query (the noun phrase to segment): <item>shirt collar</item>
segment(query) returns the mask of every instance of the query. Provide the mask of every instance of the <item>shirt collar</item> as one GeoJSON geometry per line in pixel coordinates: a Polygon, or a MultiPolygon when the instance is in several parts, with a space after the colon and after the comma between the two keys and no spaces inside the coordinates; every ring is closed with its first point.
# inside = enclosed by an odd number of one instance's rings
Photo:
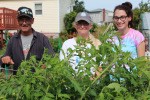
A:
{"type": "MultiPolygon", "coordinates": [[[[21,31],[20,29],[16,34],[15,37],[20,37],[21,31]]],[[[35,30],[33,29],[32,28],[33,33],[33,37],[37,37],[37,34],[35,30]]]]}

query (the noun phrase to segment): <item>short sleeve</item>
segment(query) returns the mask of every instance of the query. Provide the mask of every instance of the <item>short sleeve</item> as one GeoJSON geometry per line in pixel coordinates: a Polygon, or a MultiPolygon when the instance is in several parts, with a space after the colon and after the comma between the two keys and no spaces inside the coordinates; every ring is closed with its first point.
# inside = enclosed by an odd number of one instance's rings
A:
{"type": "Polygon", "coordinates": [[[143,42],[145,38],[144,37],[142,33],[138,31],[137,32],[135,39],[136,47],[142,42],[143,42]]]}

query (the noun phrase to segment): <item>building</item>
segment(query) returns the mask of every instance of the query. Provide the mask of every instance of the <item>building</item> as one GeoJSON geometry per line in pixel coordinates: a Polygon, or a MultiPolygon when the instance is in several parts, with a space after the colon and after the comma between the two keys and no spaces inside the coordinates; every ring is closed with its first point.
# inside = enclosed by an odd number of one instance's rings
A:
{"type": "Polygon", "coordinates": [[[113,12],[108,10],[102,9],[96,9],[94,10],[88,11],[88,12],[90,15],[94,23],[97,23],[98,25],[102,25],[106,23],[112,23],[113,18],[112,20],[113,16],[113,12]]]}
{"type": "Polygon", "coordinates": [[[140,15],[142,24],[142,32],[145,37],[146,49],[146,56],[149,56],[150,58],[150,12],[145,12],[140,15]]]}
{"type": "Polygon", "coordinates": [[[17,10],[19,7],[24,6],[31,8],[33,11],[34,16],[35,20],[34,21],[33,28],[38,31],[43,33],[48,36],[58,36],[58,32],[59,33],[64,29],[64,25],[63,21],[65,14],[69,13],[71,11],[74,4],[74,0],[0,0],[0,7],[5,7],[10,9],[17,10]]]}

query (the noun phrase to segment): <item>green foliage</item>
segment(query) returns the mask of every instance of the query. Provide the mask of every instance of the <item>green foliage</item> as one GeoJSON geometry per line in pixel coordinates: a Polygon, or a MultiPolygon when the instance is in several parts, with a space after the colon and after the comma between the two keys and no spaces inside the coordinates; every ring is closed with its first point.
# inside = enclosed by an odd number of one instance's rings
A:
{"type": "Polygon", "coordinates": [[[65,31],[66,29],[67,33],[71,34],[70,33],[76,32],[75,27],[74,29],[72,23],[73,23],[77,14],[77,13],[85,11],[84,2],[82,1],[75,0],[75,5],[73,7],[73,11],[65,15],[64,19],[65,31]]]}
{"type": "Polygon", "coordinates": [[[134,14],[133,19],[133,24],[135,29],[139,29],[140,25],[139,27],[141,20],[140,22],[140,17],[141,13],[139,8],[135,8],[133,11],[133,16],[134,14]],[[139,24],[138,25],[138,23],[139,23],[139,24]]]}
{"type": "Polygon", "coordinates": [[[150,61],[149,61],[143,57],[135,59],[130,58],[130,53],[121,51],[121,46],[117,46],[111,43],[109,39],[115,34],[112,30],[107,33],[101,36],[100,39],[102,43],[98,50],[92,45],[91,49],[86,49],[86,43],[91,43],[81,38],[81,37],[77,38],[77,45],[75,50],[69,49],[70,53],[68,57],[61,61],[59,59],[58,55],[52,57],[46,53],[42,57],[41,61],[37,61],[34,56],[28,61],[24,61],[19,68],[17,75],[14,75],[7,79],[0,77],[0,99],[27,100],[68,100],[66,99],[73,100],[114,100],[142,100],[146,100],[150,99],[150,61]],[[77,67],[76,67],[79,71],[75,72],[70,65],[70,60],[69,60],[72,56],[75,51],[81,59],[82,58],[77,67]],[[95,76],[94,77],[90,70],[92,66],[97,72],[98,70],[100,75],[95,76]],[[101,66],[103,70],[101,71],[97,69],[101,66]],[[47,66],[44,70],[41,66],[47,66]],[[128,65],[129,69],[126,68],[126,65],[128,65]]]}
{"type": "Polygon", "coordinates": [[[84,2],[83,1],[75,0],[75,6],[73,7],[73,11],[78,12],[76,13],[81,12],[85,11],[84,2]]]}
{"type": "Polygon", "coordinates": [[[134,14],[133,18],[134,16],[133,20],[133,24],[135,29],[140,29],[140,25],[141,27],[140,23],[141,25],[140,21],[141,23],[140,19],[141,21],[140,16],[140,15],[145,12],[150,12],[150,6],[148,1],[146,2],[141,1],[140,5],[139,3],[139,8],[137,8],[133,9],[133,16],[134,14]]]}
{"type": "Polygon", "coordinates": [[[91,30],[89,31],[92,33],[96,32],[98,28],[98,25],[95,23],[93,23],[93,26],[91,30]]]}
{"type": "Polygon", "coordinates": [[[6,48],[4,46],[0,51],[0,56],[4,55],[6,48]]]}
{"type": "Polygon", "coordinates": [[[75,31],[75,29],[72,24],[73,24],[74,21],[77,14],[78,13],[74,11],[72,12],[71,12],[65,15],[64,19],[65,29],[67,32],[68,33],[76,32],[75,31]]]}
{"type": "Polygon", "coordinates": [[[140,11],[141,13],[145,12],[149,12],[150,10],[149,0],[146,2],[141,1],[140,5],[139,3],[140,11]]]}
{"type": "Polygon", "coordinates": [[[61,38],[63,42],[68,39],[68,36],[67,31],[66,31],[59,33],[59,35],[60,39],[61,38]]]}
{"type": "Polygon", "coordinates": [[[54,38],[49,38],[49,40],[52,46],[55,53],[59,53],[62,45],[62,39],[60,38],[56,38],[52,39],[54,38]]]}

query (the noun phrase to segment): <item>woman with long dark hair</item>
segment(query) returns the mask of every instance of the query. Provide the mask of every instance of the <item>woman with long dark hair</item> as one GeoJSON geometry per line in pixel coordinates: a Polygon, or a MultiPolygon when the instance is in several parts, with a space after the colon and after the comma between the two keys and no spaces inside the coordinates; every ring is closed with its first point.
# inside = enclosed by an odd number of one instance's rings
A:
{"type": "MultiPolygon", "coordinates": [[[[140,57],[145,55],[145,46],[144,37],[142,33],[134,29],[133,28],[133,22],[132,24],[133,19],[132,4],[129,2],[124,2],[126,3],[122,3],[122,4],[115,7],[114,12],[113,18],[115,26],[117,27],[119,33],[120,31],[121,35],[120,34],[121,41],[121,46],[123,51],[126,52],[130,52],[133,59],[134,58],[140,57]]],[[[114,40],[115,44],[116,44],[120,45],[118,44],[120,43],[117,37],[115,37],[114,40]]]]}

